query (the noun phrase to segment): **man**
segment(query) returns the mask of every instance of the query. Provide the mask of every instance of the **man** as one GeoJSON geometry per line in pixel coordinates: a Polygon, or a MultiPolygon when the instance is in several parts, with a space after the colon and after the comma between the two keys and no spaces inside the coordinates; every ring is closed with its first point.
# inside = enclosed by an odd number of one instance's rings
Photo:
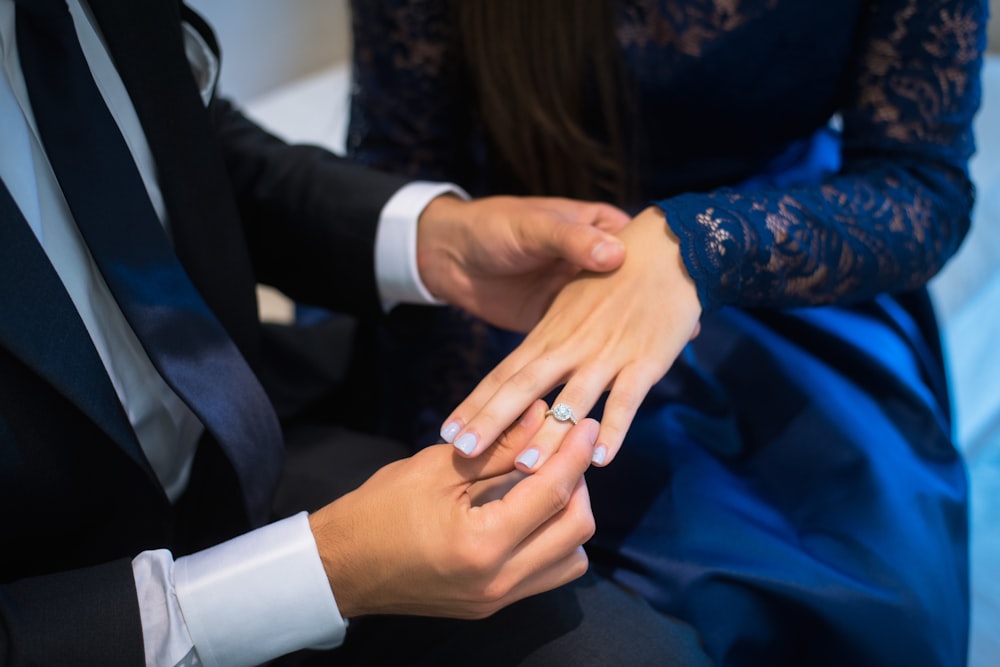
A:
{"type": "Polygon", "coordinates": [[[64,0],[0,0],[0,313],[0,490],[5,546],[0,555],[0,664],[255,664],[305,648],[329,648],[344,642],[346,619],[359,618],[344,648],[321,656],[346,663],[400,655],[431,637],[443,661],[482,651],[482,664],[506,654],[551,661],[539,647],[567,636],[589,654],[578,612],[595,607],[598,640],[617,656],[639,640],[612,637],[631,627],[653,652],[667,652],[657,619],[630,620],[639,603],[600,582],[578,592],[563,588],[443,642],[444,621],[363,620],[388,613],[475,619],[581,576],[588,564],[581,547],[594,528],[582,475],[589,464],[596,424],[586,419],[568,434],[562,451],[536,474],[497,492],[493,480],[509,481],[514,456],[545,420],[544,404],[536,404],[481,461],[460,460],[446,444],[384,467],[361,487],[318,511],[265,525],[282,458],[278,424],[254,375],[259,346],[254,283],[270,282],[298,300],[371,317],[398,300],[453,302],[504,326],[529,327],[567,276],[567,263],[607,271],[622,262],[621,245],[596,226],[621,224],[611,209],[550,200],[462,202],[447,185],[412,184],[359,169],[319,149],[287,146],[260,130],[214,93],[215,60],[211,33],[198,17],[173,0],[119,2],[64,0]]]}

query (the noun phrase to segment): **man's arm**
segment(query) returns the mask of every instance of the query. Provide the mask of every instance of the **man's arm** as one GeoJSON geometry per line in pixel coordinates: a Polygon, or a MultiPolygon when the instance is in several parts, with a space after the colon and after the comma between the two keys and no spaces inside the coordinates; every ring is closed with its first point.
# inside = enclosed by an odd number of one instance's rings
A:
{"type": "Polygon", "coordinates": [[[257,281],[275,286],[297,302],[320,305],[342,312],[373,315],[382,311],[375,276],[375,241],[381,210],[392,195],[408,182],[404,179],[366,169],[317,146],[289,145],[256,125],[225,99],[213,101],[210,111],[236,197],[257,281]]]}
{"type": "MultiPolygon", "coordinates": [[[[257,280],[275,286],[294,300],[357,314],[377,314],[382,306],[376,275],[376,240],[386,207],[410,181],[363,167],[318,146],[290,145],[256,125],[226,100],[216,99],[210,109],[240,210],[257,280]]],[[[408,211],[410,231],[417,229],[416,259],[421,276],[435,297],[507,328],[526,330],[537,320],[560,287],[580,268],[603,272],[616,268],[624,258],[624,247],[613,235],[630,219],[623,212],[606,205],[551,198],[490,197],[469,202],[447,195],[435,198],[425,209],[408,211]]]]}
{"type": "Polygon", "coordinates": [[[381,469],[364,485],[305,519],[304,513],[163,566],[166,596],[157,606],[179,604],[169,634],[146,646],[153,655],[167,655],[172,663],[195,649],[203,665],[257,664],[299,648],[337,646],[344,636],[342,616],[394,613],[470,618],[485,616],[514,601],[572,580],[586,571],[587,559],[581,548],[595,528],[582,475],[589,462],[598,425],[588,420],[570,434],[563,452],[535,476],[527,479],[514,471],[514,456],[544,423],[545,403],[537,402],[488,455],[474,461],[459,458],[448,445],[435,446],[381,469]]]}
{"type": "Polygon", "coordinates": [[[143,639],[136,593],[130,560],[124,559],[93,567],[20,580],[0,586],[0,666],[93,664],[118,665],[144,665],[143,639]]]}

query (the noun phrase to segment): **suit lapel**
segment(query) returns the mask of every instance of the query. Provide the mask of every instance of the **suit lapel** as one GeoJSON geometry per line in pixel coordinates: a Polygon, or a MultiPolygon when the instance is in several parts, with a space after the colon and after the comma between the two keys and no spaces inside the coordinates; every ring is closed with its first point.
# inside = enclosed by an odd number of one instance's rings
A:
{"type": "Polygon", "coordinates": [[[247,259],[239,218],[221,151],[186,58],[180,20],[180,3],[175,0],[120,1],[116,0],[89,0],[90,6],[143,127],[157,167],[157,177],[167,208],[175,249],[197,289],[244,353],[257,349],[257,325],[253,275],[247,259]]]}
{"type": "Polygon", "coordinates": [[[57,274],[5,186],[0,182],[0,300],[0,310],[6,323],[0,330],[0,343],[55,387],[96,423],[145,470],[152,476],[152,471],[142,451],[86,329],[57,274]]]}

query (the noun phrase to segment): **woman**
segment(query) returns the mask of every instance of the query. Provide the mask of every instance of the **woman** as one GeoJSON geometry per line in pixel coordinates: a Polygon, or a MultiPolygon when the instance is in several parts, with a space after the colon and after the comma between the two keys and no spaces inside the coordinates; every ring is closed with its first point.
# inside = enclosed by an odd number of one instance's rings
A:
{"type": "MultiPolygon", "coordinates": [[[[539,324],[523,340],[452,311],[398,311],[383,338],[387,366],[411,368],[413,382],[386,390],[422,400],[415,413],[394,413],[389,428],[414,427],[419,438],[435,428],[471,457],[535,398],[551,391],[579,417],[603,412],[596,464],[609,467],[589,475],[598,532],[589,549],[596,570],[698,628],[710,655],[723,664],[853,664],[964,665],[968,616],[965,469],[951,441],[949,405],[937,331],[925,284],[953,254],[967,230],[973,195],[968,172],[987,4],[980,0],[617,0],[455,0],[385,0],[354,3],[356,76],[349,145],[355,157],[378,167],[460,183],[471,192],[557,195],[613,201],[636,216],[620,235],[627,247],[624,267],[606,277],[583,274],[561,292],[539,324]],[[428,353],[445,336],[450,355],[428,353]],[[448,394],[426,391],[427,384],[450,387],[448,394]]],[[[520,460],[526,471],[540,467],[558,442],[543,430],[520,460]]]]}

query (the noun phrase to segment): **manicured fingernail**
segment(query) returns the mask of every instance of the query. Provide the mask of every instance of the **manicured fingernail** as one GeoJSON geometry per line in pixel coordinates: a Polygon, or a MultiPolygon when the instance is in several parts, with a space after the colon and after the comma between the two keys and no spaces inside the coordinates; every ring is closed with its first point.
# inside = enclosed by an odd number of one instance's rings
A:
{"type": "Polygon", "coordinates": [[[516,461],[526,468],[531,470],[537,464],[539,457],[539,450],[532,448],[522,453],[517,459],[516,461]]]}
{"type": "Polygon", "coordinates": [[[592,257],[598,264],[603,265],[610,261],[612,255],[617,254],[620,248],[621,244],[607,241],[602,241],[593,248],[592,253],[592,257]]]}
{"type": "Polygon", "coordinates": [[[594,451],[592,455],[592,463],[599,465],[603,464],[607,456],[607,448],[603,445],[597,447],[594,451]]]}
{"type": "Polygon", "coordinates": [[[458,433],[460,429],[460,425],[456,422],[450,422],[441,429],[440,434],[443,440],[448,443],[452,443],[455,437],[458,433]]]}
{"type": "Polygon", "coordinates": [[[465,433],[453,442],[454,447],[467,455],[471,455],[477,444],[477,437],[471,433],[465,433]]]}

